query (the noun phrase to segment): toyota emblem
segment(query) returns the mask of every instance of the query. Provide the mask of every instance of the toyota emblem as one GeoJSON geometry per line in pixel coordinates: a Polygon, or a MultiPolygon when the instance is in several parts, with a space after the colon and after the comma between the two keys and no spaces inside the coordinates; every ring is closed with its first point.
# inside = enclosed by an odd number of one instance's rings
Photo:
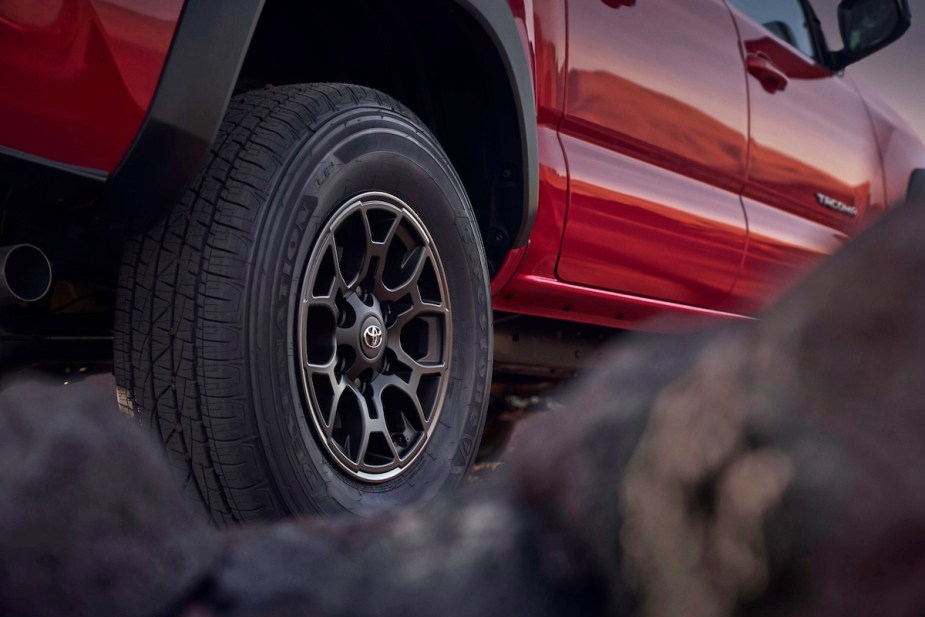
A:
{"type": "Polygon", "coordinates": [[[363,342],[367,348],[374,350],[378,349],[382,343],[382,330],[380,326],[374,324],[367,326],[363,333],[363,342]]]}

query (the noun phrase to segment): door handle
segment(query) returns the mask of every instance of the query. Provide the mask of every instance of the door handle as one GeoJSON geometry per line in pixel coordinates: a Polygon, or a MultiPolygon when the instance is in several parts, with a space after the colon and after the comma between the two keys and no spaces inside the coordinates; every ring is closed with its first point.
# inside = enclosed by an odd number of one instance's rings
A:
{"type": "Polygon", "coordinates": [[[746,61],[748,73],[757,78],[767,92],[772,93],[786,90],[789,80],[785,73],[775,65],[771,59],[765,54],[761,52],[748,53],[746,61]]]}

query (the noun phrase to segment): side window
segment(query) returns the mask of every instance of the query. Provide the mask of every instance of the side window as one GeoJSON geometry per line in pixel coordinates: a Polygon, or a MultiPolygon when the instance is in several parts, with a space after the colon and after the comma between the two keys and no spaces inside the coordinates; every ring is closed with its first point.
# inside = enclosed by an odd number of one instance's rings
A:
{"type": "Polygon", "coordinates": [[[799,0],[729,0],[731,4],[756,21],[760,23],[776,36],[811,58],[816,56],[808,18],[799,0]]]}

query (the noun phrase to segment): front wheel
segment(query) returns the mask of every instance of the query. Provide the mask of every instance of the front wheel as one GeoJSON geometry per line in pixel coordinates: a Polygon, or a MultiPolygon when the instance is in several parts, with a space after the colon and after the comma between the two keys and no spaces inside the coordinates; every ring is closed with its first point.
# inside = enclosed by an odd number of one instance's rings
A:
{"type": "Polygon", "coordinates": [[[412,113],[381,93],[348,85],[306,85],[251,92],[233,100],[209,161],[183,200],[159,227],[127,245],[121,278],[116,325],[116,373],[121,405],[162,440],[185,490],[204,504],[217,522],[242,521],[304,513],[368,515],[386,508],[423,502],[458,486],[474,459],[484,421],[491,370],[491,331],[487,268],[473,212],[459,178],[436,141],[412,113]]]}

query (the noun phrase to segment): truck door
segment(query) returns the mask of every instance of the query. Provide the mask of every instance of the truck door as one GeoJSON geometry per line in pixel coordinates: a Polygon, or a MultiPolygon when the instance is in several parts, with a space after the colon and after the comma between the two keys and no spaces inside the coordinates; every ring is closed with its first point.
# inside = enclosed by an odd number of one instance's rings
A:
{"type": "Polygon", "coordinates": [[[751,230],[748,252],[739,281],[723,309],[751,313],[763,307],[789,282],[839,246],[857,231],[864,218],[883,208],[882,173],[873,129],[864,104],[851,79],[832,73],[817,61],[825,44],[814,24],[814,15],[801,0],[729,0],[741,36],[742,54],[748,75],[751,120],[749,174],[742,197],[751,230]]]}
{"type": "Polygon", "coordinates": [[[739,196],[746,176],[748,116],[746,83],[736,28],[729,7],[721,0],[569,0],[568,5],[569,40],[566,109],[559,132],[569,169],[569,204],[557,274],[567,282],[708,308],[727,298],[741,266],[746,240],[746,222],[739,196]]]}

